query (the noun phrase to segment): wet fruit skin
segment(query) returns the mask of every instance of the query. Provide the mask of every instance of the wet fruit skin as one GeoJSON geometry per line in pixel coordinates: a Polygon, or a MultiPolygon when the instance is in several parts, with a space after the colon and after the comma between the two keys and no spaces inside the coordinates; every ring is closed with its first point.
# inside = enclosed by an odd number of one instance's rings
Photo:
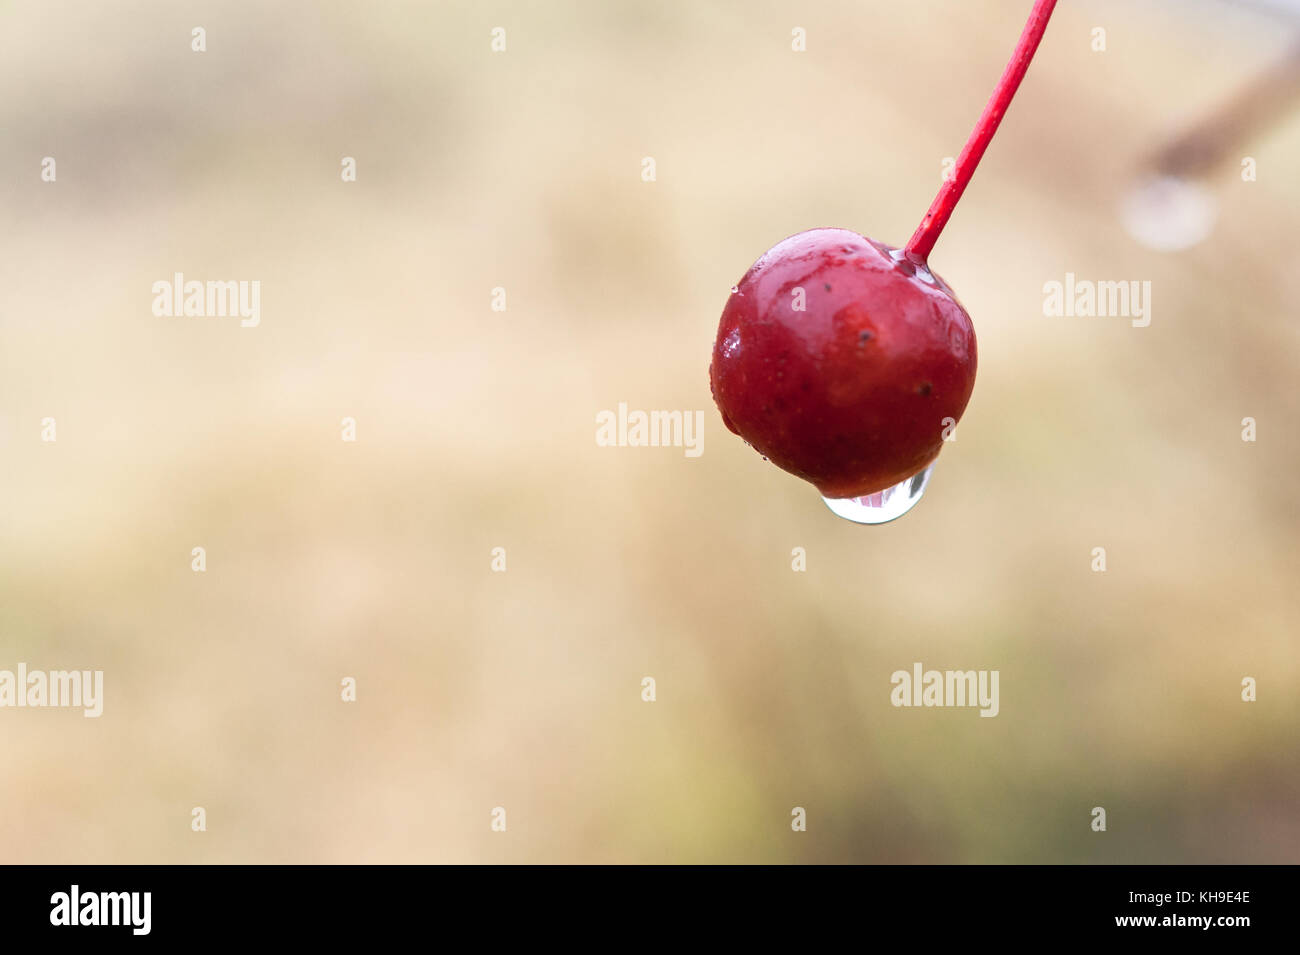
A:
{"type": "Polygon", "coordinates": [[[972,393],[976,369],[976,341],[970,318],[945,283],[927,269],[923,262],[848,230],[826,228],[799,233],[775,245],[750,268],[731,295],[721,317],[710,367],[711,392],[727,427],[779,467],[814,484],[825,498],[852,498],[884,490],[919,472],[936,458],[943,445],[945,419],[959,420],[972,393]],[[802,288],[803,311],[796,310],[802,288]]]}

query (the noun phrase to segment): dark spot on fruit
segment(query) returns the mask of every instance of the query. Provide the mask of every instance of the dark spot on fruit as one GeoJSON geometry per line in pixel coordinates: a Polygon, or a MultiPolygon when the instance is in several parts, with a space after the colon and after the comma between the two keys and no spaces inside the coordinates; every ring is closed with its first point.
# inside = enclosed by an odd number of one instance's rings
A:
{"type": "Polygon", "coordinates": [[[924,382],[917,387],[917,392],[922,395],[929,395],[932,390],[932,386],[930,382],[924,382]]]}
{"type": "Polygon", "coordinates": [[[829,293],[832,289],[831,285],[829,284],[824,283],[824,290],[829,293]]]}
{"type": "Polygon", "coordinates": [[[864,330],[859,332],[858,346],[862,347],[873,338],[872,333],[869,331],[864,330]]]}

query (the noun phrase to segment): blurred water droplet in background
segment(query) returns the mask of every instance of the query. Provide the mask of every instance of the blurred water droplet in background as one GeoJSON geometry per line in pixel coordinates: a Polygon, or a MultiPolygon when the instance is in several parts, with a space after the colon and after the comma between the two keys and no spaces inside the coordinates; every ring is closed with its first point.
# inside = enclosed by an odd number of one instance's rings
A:
{"type": "Polygon", "coordinates": [[[1174,176],[1159,176],[1142,179],[1124,197],[1121,207],[1121,216],[1126,229],[1133,238],[1148,248],[1159,251],[1181,251],[1205,241],[1212,231],[1217,217],[1217,202],[1207,189],[1198,182],[1174,176]]]}

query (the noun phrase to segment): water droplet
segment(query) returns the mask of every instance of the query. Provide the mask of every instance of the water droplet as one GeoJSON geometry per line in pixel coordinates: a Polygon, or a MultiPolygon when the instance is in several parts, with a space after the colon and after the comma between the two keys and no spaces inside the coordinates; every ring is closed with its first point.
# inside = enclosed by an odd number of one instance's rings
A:
{"type": "Polygon", "coordinates": [[[896,485],[875,493],[855,498],[841,499],[823,498],[830,510],[839,517],[861,524],[883,524],[896,519],[907,513],[919,502],[927,487],[933,468],[932,464],[921,471],[896,485]]]}
{"type": "Polygon", "coordinates": [[[1121,212],[1125,227],[1133,238],[1150,249],[1169,252],[1187,249],[1203,241],[1212,231],[1217,215],[1216,202],[1207,189],[1197,182],[1173,176],[1145,178],[1127,193],[1122,203],[1121,212]]]}

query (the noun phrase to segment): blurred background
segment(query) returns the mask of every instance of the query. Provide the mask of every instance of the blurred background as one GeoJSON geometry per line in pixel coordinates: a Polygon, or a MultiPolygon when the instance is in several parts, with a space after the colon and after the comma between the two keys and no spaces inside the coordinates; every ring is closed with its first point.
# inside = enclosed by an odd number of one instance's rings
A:
{"type": "Polygon", "coordinates": [[[767,247],[803,228],[840,225],[901,246],[922,216],[1015,46],[1030,0],[650,2],[41,2],[0,6],[0,202],[0,668],[104,670],[104,716],[54,709],[0,710],[0,860],[25,863],[262,862],[1300,862],[1297,623],[1299,271],[1296,266],[1300,109],[1280,108],[1196,179],[1215,216],[1204,241],[1161,252],[1126,229],[1123,203],[1163,145],[1220,107],[1291,47],[1300,28],[1285,4],[1076,0],[1061,3],[1033,69],[931,260],[973,315],[981,355],[976,393],[921,505],[895,524],[864,528],[833,517],[812,487],[768,465],[720,424],[706,378],[713,335],[730,287],[767,247]],[[891,707],[889,674],[918,662],[936,668],[1000,670],[1001,713],[891,707]],[[594,415],[622,402],[635,409],[704,410],[704,450],[597,447],[594,415]],[[1152,282],[1151,322],[1043,316],[1043,284],[1078,278],[1152,282]],[[262,322],[153,316],[153,281],[260,280],[262,322]],[[1090,831],[1092,807],[1106,807],[1107,832],[1090,831]],[[357,182],[340,180],[342,157],[356,157],[357,182]],[[357,679],[357,702],[340,701],[342,678],[357,679]],[[794,806],[807,809],[807,832],[790,831],[794,806]],[[1258,680],[1258,702],[1240,701],[1246,676],[1258,680]],[[207,832],[190,831],[194,806],[206,808],[207,832]],[[506,833],[489,829],[496,806],[508,810],[506,833]],[[1240,439],[1245,416],[1257,418],[1258,441],[1240,439]],[[57,442],[41,441],[43,418],[57,419],[57,442]]]}

